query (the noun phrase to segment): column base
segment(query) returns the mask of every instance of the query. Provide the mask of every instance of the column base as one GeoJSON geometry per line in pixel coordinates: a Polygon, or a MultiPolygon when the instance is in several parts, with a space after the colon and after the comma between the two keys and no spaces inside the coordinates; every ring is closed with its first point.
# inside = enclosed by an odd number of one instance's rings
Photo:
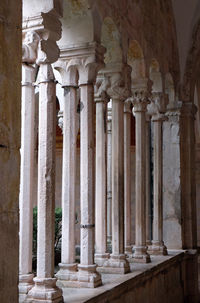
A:
{"type": "Polygon", "coordinates": [[[145,246],[140,246],[142,247],[136,246],[134,248],[134,253],[132,257],[133,258],[133,262],[138,263],[150,263],[151,261],[149,254],[147,252],[147,247],[145,246]]]}
{"type": "Polygon", "coordinates": [[[167,249],[163,242],[162,243],[157,241],[152,241],[152,245],[148,247],[148,253],[151,255],[168,255],[167,249]]]}
{"type": "Polygon", "coordinates": [[[71,264],[59,263],[59,268],[60,268],[56,275],[57,279],[57,285],[60,287],[73,287],[73,282],[78,280],[78,276],[77,265],[76,263],[71,264]]]}
{"type": "Polygon", "coordinates": [[[36,283],[35,284],[34,287],[29,291],[27,299],[27,302],[36,303],[63,303],[62,290],[57,287],[56,284],[56,278],[39,278],[37,277],[32,280],[36,283]]]}
{"type": "Polygon", "coordinates": [[[28,293],[32,288],[34,286],[33,277],[34,279],[34,274],[20,274],[19,277],[19,282],[18,286],[19,292],[19,303],[22,302],[24,302],[26,298],[28,293]]]}
{"type": "Polygon", "coordinates": [[[97,265],[98,266],[103,266],[103,264],[106,263],[104,262],[108,260],[110,255],[109,253],[101,254],[96,253],[95,256],[95,262],[97,265]]]}
{"type": "Polygon", "coordinates": [[[99,267],[97,268],[98,272],[102,273],[119,274],[125,274],[129,272],[130,272],[129,262],[126,259],[126,258],[125,254],[113,255],[112,253],[110,256],[110,259],[107,260],[102,267],[99,267]]]}
{"type": "Polygon", "coordinates": [[[132,246],[126,246],[125,249],[125,254],[129,256],[132,255],[132,246]]]}
{"type": "Polygon", "coordinates": [[[79,287],[94,288],[102,285],[102,282],[100,274],[96,271],[96,264],[92,265],[85,265],[79,264],[78,267],[78,285],[75,287],[79,287]]]}
{"type": "Polygon", "coordinates": [[[18,288],[19,290],[19,294],[27,294],[34,285],[33,278],[34,278],[34,274],[20,274],[19,277],[19,283],[18,288]]]}

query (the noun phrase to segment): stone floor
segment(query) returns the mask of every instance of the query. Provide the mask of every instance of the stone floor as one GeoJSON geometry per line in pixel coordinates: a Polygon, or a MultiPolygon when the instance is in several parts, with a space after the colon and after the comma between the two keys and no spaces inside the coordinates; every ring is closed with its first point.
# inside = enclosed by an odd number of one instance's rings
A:
{"type": "Polygon", "coordinates": [[[168,263],[169,260],[171,260],[182,252],[180,251],[178,252],[169,252],[169,256],[152,256],[151,258],[152,262],[148,264],[141,264],[131,263],[131,273],[124,275],[120,275],[102,274],[102,279],[103,285],[95,289],[91,289],[81,288],[82,289],[74,288],[63,288],[64,303],[73,303],[92,302],[96,302],[99,296],[106,292],[118,291],[116,290],[122,283],[127,281],[130,279],[136,278],[143,277],[155,268],[159,268],[160,264],[164,263],[168,263]]]}

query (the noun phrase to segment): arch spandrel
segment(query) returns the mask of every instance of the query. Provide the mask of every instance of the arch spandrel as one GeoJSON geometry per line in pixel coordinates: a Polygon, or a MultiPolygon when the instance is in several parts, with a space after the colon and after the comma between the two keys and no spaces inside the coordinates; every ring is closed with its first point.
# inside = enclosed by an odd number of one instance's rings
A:
{"type": "Polygon", "coordinates": [[[116,62],[122,62],[123,55],[121,45],[121,39],[120,34],[115,24],[111,18],[110,17],[106,17],[103,22],[102,26],[101,35],[101,43],[105,48],[106,46],[105,60],[105,64],[116,62]]]}
{"type": "Polygon", "coordinates": [[[85,0],[65,0],[64,3],[64,9],[63,18],[61,19],[62,23],[62,37],[58,44],[61,48],[68,47],[75,45],[79,45],[85,43],[93,42],[94,41],[99,42],[100,38],[101,18],[94,6],[92,8],[91,1],[85,0]]]}
{"type": "Polygon", "coordinates": [[[137,41],[135,40],[131,40],[129,44],[129,46],[127,54],[127,61],[128,65],[130,65],[132,69],[132,71],[131,75],[132,79],[143,78],[145,78],[146,74],[146,71],[144,57],[143,51],[141,47],[137,41]]]}

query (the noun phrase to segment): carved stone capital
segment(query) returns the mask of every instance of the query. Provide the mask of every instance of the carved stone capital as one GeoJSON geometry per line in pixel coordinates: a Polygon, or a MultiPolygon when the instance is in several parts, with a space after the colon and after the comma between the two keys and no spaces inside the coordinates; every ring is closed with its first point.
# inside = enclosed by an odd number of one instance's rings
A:
{"type": "Polygon", "coordinates": [[[34,31],[27,31],[25,35],[23,40],[22,49],[22,62],[24,63],[33,64],[36,62],[38,49],[38,44],[40,40],[40,36],[34,31]]]}
{"type": "MultiPolygon", "coordinates": [[[[77,71],[79,78],[79,85],[92,84],[96,83],[96,77],[99,70],[104,67],[104,58],[105,48],[97,43],[93,42],[88,44],[73,45],[73,47],[67,48],[61,48],[60,56],[60,60],[66,62],[66,69],[67,71],[71,70],[73,71],[77,70],[77,71]]],[[[70,81],[69,78],[68,81],[70,81]]]]}
{"type": "Polygon", "coordinates": [[[134,113],[138,112],[142,112],[147,110],[147,106],[150,102],[151,95],[152,81],[148,79],[144,78],[145,79],[137,79],[132,81],[132,86],[131,90],[132,92],[132,96],[130,99],[133,105],[133,111],[134,113]]]}
{"type": "Polygon", "coordinates": [[[96,81],[96,83],[94,87],[95,101],[96,102],[109,102],[109,98],[110,99],[107,93],[108,86],[109,88],[110,86],[110,82],[109,78],[103,75],[99,74],[98,75],[96,81]]]}
{"type": "Polygon", "coordinates": [[[62,81],[62,85],[63,87],[65,86],[78,87],[78,72],[77,67],[73,65],[69,65],[69,60],[59,59],[58,61],[53,64],[53,67],[60,73],[62,81]]]}
{"type": "Polygon", "coordinates": [[[127,65],[123,64],[116,64],[113,66],[107,66],[105,70],[102,72],[105,72],[110,79],[111,84],[107,91],[110,97],[114,100],[124,101],[125,100],[131,95],[131,89],[130,91],[131,85],[131,67],[127,65]]]}
{"type": "Polygon", "coordinates": [[[167,95],[160,92],[153,92],[152,95],[151,99],[151,103],[147,106],[147,110],[149,115],[152,116],[152,121],[162,120],[166,120],[166,116],[164,114],[166,111],[167,106],[168,102],[168,97],[167,95]]]}
{"type": "Polygon", "coordinates": [[[132,113],[131,108],[132,103],[130,99],[127,99],[124,103],[124,113],[132,113]]]}
{"type": "MultiPolygon", "coordinates": [[[[24,18],[23,27],[23,32],[30,40],[31,36],[30,32],[36,32],[39,37],[39,41],[37,41],[37,56],[36,60],[32,53],[32,55],[38,65],[42,64],[51,63],[55,62],[59,57],[59,49],[56,42],[61,38],[61,23],[59,19],[60,15],[54,12],[53,7],[53,2],[52,4],[52,10],[46,13],[42,12],[37,13],[36,15],[24,18]]],[[[23,58],[24,56],[23,63],[24,61],[27,57],[26,53],[30,50],[26,47],[23,47],[23,58]]]]}

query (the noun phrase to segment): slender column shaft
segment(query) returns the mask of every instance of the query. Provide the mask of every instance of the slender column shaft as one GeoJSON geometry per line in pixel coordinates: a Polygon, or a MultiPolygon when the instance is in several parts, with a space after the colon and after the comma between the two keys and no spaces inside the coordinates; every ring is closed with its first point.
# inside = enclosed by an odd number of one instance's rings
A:
{"type": "Polygon", "coordinates": [[[87,84],[89,85],[80,85],[81,111],[81,123],[80,127],[81,135],[81,207],[81,259],[80,266],[94,265],[94,127],[93,98],[94,98],[93,85],[87,84]]]}
{"type": "Polygon", "coordinates": [[[158,242],[159,244],[162,240],[163,228],[162,216],[163,218],[162,211],[162,122],[160,121],[154,121],[153,123],[154,135],[154,153],[153,157],[154,169],[154,200],[153,227],[153,243],[158,242]]]}
{"type": "Polygon", "coordinates": [[[35,286],[30,290],[29,295],[32,301],[37,302],[62,302],[62,291],[56,287],[56,278],[54,278],[54,251],[55,223],[55,144],[56,122],[56,96],[54,76],[51,64],[47,63],[45,64],[41,64],[38,77],[39,81],[39,134],[38,157],[38,221],[37,244],[37,276],[34,278],[35,286]]]}
{"type": "Polygon", "coordinates": [[[96,185],[95,198],[96,206],[95,210],[96,214],[95,219],[95,226],[98,226],[95,230],[96,242],[96,246],[95,261],[98,265],[102,265],[102,261],[108,256],[107,251],[107,197],[106,192],[107,194],[106,181],[107,181],[106,174],[106,119],[107,113],[106,104],[104,100],[96,99],[96,159],[96,185]]]}
{"type": "Polygon", "coordinates": [[[150,122],[149,117],[147,117],[146,124],[146,233],[147,245],[150,245],[151,243],[151,208],[150,189],[150,122]]]}
{"type": "Polygon", "coordinates": [[[41,278],[49,278],[54,276],[54,238],[55,194],[55,131],[56,123],[55,125],[56,117],[56,96],[54,78],[52,68],[50,64],[44,64],[40,66],[39,77],[39,136],[38,159],[38,237],[37,266],[37,276],[41,278]]]}
{"type": "Polygon", "coordinates": [[[145,192],[146,188],[146,140],[146,105],[143,106],[141,105],[142,108],[138,110],[134,109],[135,114],[136,128],[136,176],[135,189],[136,203],[135,207],[136,215],[135,219],[136,221],[135,227],[136,225],[135,244],[135,250],[134,255],[135,261],[141,262],[145,262],[145,263],[150,261],[149,255],[147,254],[146,239],[146,202],[145,198],[146,194],[145,192]]]}
{"type": "Polygon", "coordinates": [[[113,99],[112,102],[112,163],[112,254],[115,255],[124,254],[124,177],[123,179],[124,171],[124,145],[122,144],[124,136],[123,106],[123,102],[117,99],[113,99]]]}
{"type": "Polygon", "coordinates": [[[77,94],[77,89],[73,87],[64,87],[64,102],[63,125],[63,162],[62,185],[62,257],[61,262],[65,264],[71,264],[75,263],[75,193],[76,171],[76,128],[77,94]]]}
{"type": "Polygon", "coordinates": [[[153,170],[154,185],[153,190],[153,236],[152,245],[148,253],[155,254],[159,254],[166,255],[168,251],[164,245],[163,238],[163,212],[162,189],[163,185],[162,172],[163,168],[162,161],[163,157],[162,148],[162,122],[164,119],[164,117],[157,118],[156,116],[152,118],[153,124],[153,128],[154,140],[153,147],[154,145],[153,162],[154,165],[153,170]]]}
{"type": "Polygon", "coordinates": [[[125,105],[124,112],[124,194],[125,214],[125,252],[129,255],[132,251],[131,244],[131,177],[130,173],[131,161],[130,153],[131,137],[131,109],[127,110],[125,107],[129,105],[125,105]]]}
{"type": "Polygon", "coordinates": [[[20,282],[24,282],[22,281],[31,282],[33,278],[32,271],[32,244],[33,222],[33,187],[34,165],[34,126],[35,104],[35,95],[34,88],[33,84],[35,76],[35,70],[32,66],[28,66],[24,64],[22,66],[22,97],[21,120],[21,157],[20,190],[20,234],[19,232],[20,240],[20,258],[19,262],[20,282]],[[26,281],[26,277],[28,280],[26,281]]]}
{"type": "Polygon", "coordinates": [[[107,130],[107,230],[108,242],[111,242],[112,240],[112,109],[109,108],[108,111],[107,130]]]}

